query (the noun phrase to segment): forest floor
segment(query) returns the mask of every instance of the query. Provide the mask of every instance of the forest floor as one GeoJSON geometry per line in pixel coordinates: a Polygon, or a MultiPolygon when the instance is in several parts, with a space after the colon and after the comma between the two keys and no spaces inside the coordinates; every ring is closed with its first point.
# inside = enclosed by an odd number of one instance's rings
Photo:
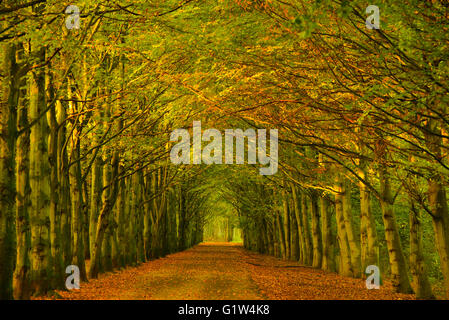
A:
{"type": "Polygon", "coordinates": [[[346,277],[308,267],[302,267],[297,263],[247,251],[240,244],[226,243],[204,243],[188,250],[169,255],[163,258],[147,262],[137,267],[101,274],[98,279],[92,279],[87,283],[81,283],[81,290],[57,291],[58,299],[81,300],[119,299],[184,300],[249,300],[268,299],[281,300],[324,299],[347,300],[376,299],[403,300],[414,299],[414,295],[394,294],[391,284],[386,280],[379,290],[367,290],[365,284],[365,280],[346,277]]]}

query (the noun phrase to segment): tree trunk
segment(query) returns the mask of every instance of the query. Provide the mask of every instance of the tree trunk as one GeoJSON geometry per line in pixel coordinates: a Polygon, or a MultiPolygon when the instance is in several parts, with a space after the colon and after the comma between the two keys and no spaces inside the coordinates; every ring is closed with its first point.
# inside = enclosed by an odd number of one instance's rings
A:
{"type": "MultiPolygon", "coordinates": [[[[71,224],[72,246],[72,264],[78,266],[80,273],[80,279],[87,282],[87,277],[85,265],[84,246],[83,242],[82,229],[83,200],[82,189],[82,178],[81,165],[79,160],[81,155],[80,150],[80,140],[82,125],[77,118],[71,123],[70,131],[71,132],[70,141],[70,166],[68,170],[69,174],[69,182],[71,198],[71,224]]],[[[73,96],[72,91],[73,80],[69,78],[68,81],[68,99],[72,99],[73,96]]],[[[78,112],[76,103],[70,100],[69,105],[69,109],[74,115],[78,112]]]]}
{"type": "Polygon", "coordinates": [[[415,206],[412,199],[410,205],[409,224],[410,222],[410,268],[413,280],[412,283],[417,299],[434,299],[434,297],[427,274],[422,248],[422,238],[421,217],[421,213],[415,206]]]}
{"type": "Polygon", "coordinates": [[[310,211],[312,223],[312,237],[313,253],[312,266],[315,268],[320,268],[322,261],[322,238],[320,226],[318,204],[318,196],[315,190],[310,190],[310,211]]]}
{"type": "MultiPolygon", "coordinates": [[[[118,229],[117,233],[118,253],[118,267],[123,268],[126,264],[125,258],[126,254],[125,251],[126,231],[125,224],[126,220],[125,213],[126,189],[126,179],[121,179],[119,183],[119,189],[117,199],[117,203],[116,208],[118,229]]],[[[123,172],[123,168],[121,165],[119,168],[119,173],[123,172]]]]}
{"type": "Polygon", "coordinates": [[[331,216],[329,208],[329,202],[324,194],[320,198],[320,206],[322,223],[321,227],[322,233],[322,238],[323,256],[321,268],[326,271],[332,272],[335,271],[334,250],[334,246],[332,233],[331,222],[331,216]]]}
{"type": "Polygon", "coordinates": [[[352,217],[351,202],[351,192],[350,185],[347,183],[344,184],[343,203],[343,213],[346,232],[350,250],[350,256],[353,274],[353,276],[357,278],[361,276],[360,248],[356,237],[355,236],[354,226],[352,217]]]}
{"type": "MultiPolygon", "coordinates": [[[[436,172],[429,180],[428,185],[428,193],[429,205],[432,212],[432,218],[435,235],[436,245],[440,259],[441,270],[444,277],[444,280],[446,292],[446,297],[449,298],[449,213],[447,201],[447,197],[444,183],[444,179],[440,173],[436,172]]],[[[432,134],[425,133],[426,143],[428,148],[439,161],[443,161],[444,155],[443,142],[441,136],[442,132],[435,120],[431,120],[428,124],[428,130],[432,132],[432,134]]],[[[432,162],[436,162],[436,160],[432,160],[432,162]]]]}
{"type": "Polygon", "coordinates": [[[277,209],[275,213],[276,217],[276,223],[278,231],[278,241],[280,249],[280,258],[281,256],[284,260],[286,257],[286,250],[284,237],[282,224],[280,212],[277,209]]]}
{"type": "Polygon", "coordinates": [[[301,192],[301,208],[300,213],[301,211],[302,217],[301,215],[304,236],[305,244],[304,260],[304,264],[309,266],[312,265],[313,253],[312,243],[310,231],[310,227],[309,222],[308,215],[307,196],[305,192],[301,192]]]}
{"type": "MultiPolygon", "coordinates": [[[[18,137],[16,146],[16,186],[17,190],[16,197],[16,237],[17,242],[16,249],[16,265],[14,273],[13,285],[14,293],[14,299],[19,300],[26,300],[30,298],[28,275],[30,267],[29,250],[31,245],[29,213],[30,207],[30,195],[31,191],[29,183],[29,169],[30,131],[27,130],[18,137]]],[[[27,89],[22,89],[20,93],[18,108],[17,127],[18,131],[28,127],[28,110],[27,89]]],[[[26,88],[27,81],[24,77],[21,81],[21,88],[26,88]]],[[[23,55],[19,52],[18,56],[23,55]]]]}
{"type": "MultiPolygon", "coordinates": [[[[53,105],[47,115],[50,132],[50,138],[48,144],[48,156],[50,168],[50,238],[52,263],[54,267],[53,274],[52,288],[61,289],[65,287],[65,269],[63,265],[63,260],[61,242],[61,216],[59,215],[60,195],[60,185],[58,177],[58,132],[59,126],[57,122],[56,111],[56,106],[53,105]]],[[[54,101],[53,77],[51,71],[47,69],[46,84],[48,101],[54,101]]]]}
{"type": "MultiPolygon", "coordinates": [[[[145,183],[144,194],[144,221],[143,240],[145,259],[148,260],[150,259],[151,245],[151,216],[150,218],[151,212],[151,204],[149,200],[151,196],[151,179],[149,174],[147,173],[144,178],[145,183]]],[[[176,248],[179,246],[176,244],[176,248]]]]}
{"type": "Polygon", "coordinates": [[[136,249],[137,259],[137,263],[141,263],[145,261],[144,247],[143,242],[143,222],[144,216],[142,208],[142,190],[143,178],[141,170],[134,175],[134,180],[133,187],[136,193],[136,200],[134,204],[134,211],[136,215],[136,237],[137,235],[136,244],[137,244],[136,249]]]}
{"type": "MultiPolygon", "coordinates": [[[[285,192],[285,188],[283,188],[282,197],[282,205],[283,203],[282,213],[283,233],[284,237],[285,255],[285,259],[291,259],[291,253],[290,240],[291,242],[290,235],[290,227],[288,201],[288,196],[286,190],[285,192]]],[[[284,185],[285,187],[287,185],[285,183],[284,185]]]]}
{"type": "Polygon", "coordinates": [[[306,253],[305,242],[305,238],[303,229],[304,229],[302,224],[303,222],[301,218],[302,216],[300,207],[300,203],[298,198],[298,194],[296,186],[292,183],[291,184],[292,195],[294,214],[295,212],[295,217],[298,229],[299,245],[299,260],[298,258],[299,263],[304,264],[305,264],[305,257],[306,253]]]}
{"type": "MultiPolygon", "coordinates": [[[[289,200],[289,211],[291,238],[291,252],[292,254],[291,259],[295,261],[298,261],[300,256],[299,253],[299,238],[297,222],[292,204],[293,204],[291,197],[289,200]]],[[[267,250],[270,242],[268,236],[268,231],[264,232],[267,236],[267,250]]],[[[267,230],[266,221],[265,223],[265,230],[267,230]]],[[[265,253],[269,253],[269,251],[265,253]]]]}
{"type": "Polygon", "coordinates": [[[335,188],[337,193],[335,195],[335,207],[336,215],[337,233],[337,237],[339,246],[340,258],[340,263],[339,274],[346,276],[353,276],[354,273],[351,261],[350,253],[350,249],[347,235],[346,226],[344,219],[344,209],[343,200],[345,191],[341,182],[338,179],[335,188]]]}
{"type": "MultiPolygon", "coordinates": [[[[111,222],[111,216],[110,212],[113,208],[108,209],[102,218],[103,222],[98,219],[97,224],[104,223],[104,233],[102,237],[100,249],[100,264],[99,264],[101,272],[112,271],[111,232],[112,225],[111,222]]],[[[102,203],[105,204],[110,197],[112,189],[110,185],[112,181],[112,167],[110,161],[107,156],[108,149],[104,148],[103,153],[105,155],[103,168],[103,182],[102,203]]],[[[98,227],[96,224],[96,231],[98,227]]]]}
{"type": "Polygon", "coordinates": [[[406,262],[404,256],[394,215],[393,201],[392,199],[388,175],[384,166],[381,166],[379,173],[380,185],[381,193],[380,191],[381,199],[380,198],[382,214],[385,228],[385,235],[389,254],[389,258],[391,270],[391,274],[393,285],[396,291],[402,293],[413,293],[408,276],[406,262]]]}
{"type": "MultiPolygon", "coordinates": [[[[375,221],[372,213],[371,206],[370,192],[365,183],[361,182],[359,183],[360,195],[361,227],[360,233],[361,243],[361,266],[363,271],[370,265],[374,265],[379,266],[379,247],[375,221]]],[[[363,180],[367,178],[364,170],[360,170],[359,174],[363,180]]]]}
{"type": "Polygon", "coordinates": [[[101,157],[97,157],[92,168],[91,177],[91,203],[89,219],[89,237],[90,257],[92,257],[93,249],[95,243],[95,239],[96,229],[98,219],[99,211],[101,204],[101,196],[103,187],[102,180],[103,178],[102,161],[101,157]]]}
{"type": "Polygon", "coordinates": [[[110,221],[109,217],[114,208],[118,193],[118,181],[117,179],[118,175],[119,159],[118,152],[114,152],[112,159],[112,170],[111,174],[108,173],[104,174],[104,184],[109,186],[110,190],[104,191],[103,196],[103,204],[99,215],[95,237],[96,241],[94,247],[93,253],[89,270],[89,277],[94,278],[98,277],[102,243],[110,221]]]}
{"type": "MultiPolygon", "coordinates": [[[[31,259],[30,282],[32,292],[36,295],[44,294],[49,290],[49,286],[52,281],[50,242],[50,170],[48,162],[48,135],[49,131],[46,117],[41,115],[46,108],[45,87],[45,72],[41,69],[35,69],[32,73],[30,81],[30,121],[38,120],[35,125],[31,128],[30,143],[30,170],[31,204],[30,216],[31,226],[31,259]]],[[[38,52],[40,63],[45,62],[45,48],[41,48],[38,52]]]]}
{"type": "Polygon", "coordinates": [[[56,116],[59,128],[57,141],[58,143],[57,150],[58,179],[60,188],[60,201],[58,207],[58,214],[60,218],[61,228],[61,245],[63,264],[65,266],[71,265],[72,259],[71,236],[72,238],[71,229],[71,209],[70,186],[70,180],[68,164],[68,155],[66,146],[66,127],[64,123],[66,120],[66,112],[65,108],[59,100],[56,103],[56,116]]]}

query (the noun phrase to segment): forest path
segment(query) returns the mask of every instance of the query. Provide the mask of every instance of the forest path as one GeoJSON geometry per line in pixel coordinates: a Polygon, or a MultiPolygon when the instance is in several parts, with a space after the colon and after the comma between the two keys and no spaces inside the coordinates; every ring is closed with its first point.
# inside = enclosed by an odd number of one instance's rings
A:
{"type": "Polygon", "coordinates": [[[183,252],[172,254],[160,259],[148,262],[136,267],[100,275],[99,279],[90,280],[89,283],[82,283],[79,291],[57,291],[62,299],[114,299],[189,300],[234,300],[285,299],[413,299],[413,295],[394,294],[389,283],[385,283],[380,290],[366,290],[364,279],[353,279],[311,268],[301,266],[295,262],[284,261],[276,258],[247,251],[241,245],[229,243],[204,243],[183,252]]]}

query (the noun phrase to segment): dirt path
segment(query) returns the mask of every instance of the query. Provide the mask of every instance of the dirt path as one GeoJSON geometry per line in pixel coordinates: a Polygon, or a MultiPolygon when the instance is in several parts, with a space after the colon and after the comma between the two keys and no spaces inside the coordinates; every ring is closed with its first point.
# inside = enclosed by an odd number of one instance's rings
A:
{"type": "Polygon", "coordinates": [[[235,244],[213,243],[204,243],[186,251],[170,255],[164,258],[148,262],[137,267],[101,275],[99,279],[92,280],[88,283],[82,283],[80,291],[57,291],[62,299],[114,299],[199,300],[208,299],[213,300],[232,299],[245,300],[272,299],[414,299],[409,295],[400,295],[392,293],[391,286],[387,283],[379,290],[367,290],[363,280],[342,277],[337,275],[310,268],[301,267],[296,262],[288,262],[268,256],[252,253],[235,244]]]}

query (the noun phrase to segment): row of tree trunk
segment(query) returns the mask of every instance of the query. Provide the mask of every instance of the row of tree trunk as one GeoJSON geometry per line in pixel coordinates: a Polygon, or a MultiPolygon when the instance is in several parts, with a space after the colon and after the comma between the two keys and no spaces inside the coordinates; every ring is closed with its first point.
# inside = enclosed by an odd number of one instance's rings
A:
{"type": "Polygon", "coordinates": [[[170,174],[166,161],[145,165],[137,162],[125,168],[126,159],[109,143],[105,143],[105,138],[110,129],[119,136],[125,121],[116,115],[122,110],[121,99],[98,112],[99,123],[89,125],[93,129],[86,133],[88,117],[83,116],[82,104],[75,102],[75,86],[72,75],[66,76],[65,99],[55,99],[53,74],[44,47],[34,50],[30,46],[26,48],[10,43],[1,43],[1,59],[0,164],[0,299],[26,299],[33,295],[43,295],[51,290],[64,288],[66,266],[75,265],[79,267],[82,280],[97,277],[99,272],[136,264],[187,248],[202,240],[202,221],[191,213],[182,188],[174,187],[169,178],[170,174]],[[84,161],[85,147],[81,144],[86,137],[92,141],[95,151],[91,154],[92,163],[84,161]],[[24,54],[37,57],[40,67],[31,68],[22,61],[24,54]],[[90,260],[89,269],[86,269],[86,260],[90,260]]]}
{"type": "MultiPolygon", "coordinates": [[[[247,249],[269,254],[285,259],[297,261],[303,265],[338,273],[345,276],[360,278],[365,276],[366,266],[373,265],[380,267],[379,256],[379,237],[377,233],[375,220],[371,208],[370,192],[364,183],[359,184],[360,208],[351,208],[351,191],[355,187],[344,178],[336,180],[333,193],[319,191],[316,189],[303,187],[295,183],[284,184],[281,193],[281,204],[271,214],[259,215],[252,214],[250,209],[240,210],[240,215],[246,217],[247,223],[243,224],[244,245],[247,249]],[[360,212],[360,220],[357,226],[354,219],[356,210],[360,212]]],[[[427,275],[422,252],[422,229],[420,212],[411,200],[410,211],[410,257],[407,263],[401,243],[395,217],[392,197],[388,178],[381,175],[381,197],[380,202],[386,241],[389,257],[391,279],[397,292],[410,293],[415,292],[418,298],[434,298],[427,275]],[[413,281],[408,280],[410,274],[413,281]]]]}

